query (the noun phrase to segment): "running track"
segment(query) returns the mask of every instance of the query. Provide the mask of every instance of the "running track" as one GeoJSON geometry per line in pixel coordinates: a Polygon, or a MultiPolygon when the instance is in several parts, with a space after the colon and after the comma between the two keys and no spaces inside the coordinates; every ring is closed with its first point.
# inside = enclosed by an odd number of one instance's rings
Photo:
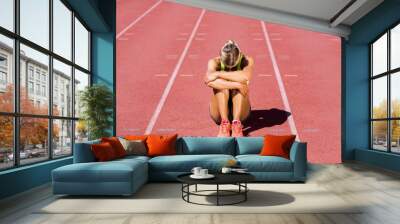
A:
{"type": "Polygon", "coordinates": [[[210,58],[217,56],[220,48],[227,39],[236,39],[244,53],[254,58],[255,62],[253,77],[250,84],[250,97],[253,113],[246,130],[250,136],[260,136],[267,133],[276,134],[284,134],[297,133],[300,140],[308,143],[308,158],[311,163],[340,163],[340,84],[340,38],[324,34],[312,32],[240,17],[189,7],[174,3],[154,0],[126,0],[117,2],[117,135],[153,133],[165,134],[172,133],[188,136],[215,136],[218,129],[209,116],[208,107],[211,91],[203,83],[203,77],[206,70],[207,62],[210,58]],[[288,117],[286,111],[292,113],[288,117]]]}

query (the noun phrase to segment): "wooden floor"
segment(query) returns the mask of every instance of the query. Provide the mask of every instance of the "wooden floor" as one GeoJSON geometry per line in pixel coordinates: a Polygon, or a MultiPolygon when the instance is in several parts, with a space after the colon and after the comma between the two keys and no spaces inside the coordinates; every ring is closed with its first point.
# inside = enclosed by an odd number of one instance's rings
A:
{"type": "Polygon", "coordinates": [[[69,223],[78,224],[93,224],[97,223],[112,224],[159,224],[198,224],[216,224],[227,223],[231,224],[276,223],[302,223],[306,224],[321,223],[359,223],[400,224],[400,174],[356,163],[348,163],[339,165],[314,165],[310,166],[308,182],[316,183],[325,187],[347,201],[361,201],[368,205],[363,208],[361,213],[351,214],[150,214],[38,214],[32,213],[39,207],[54,200],[49,185],[40,187],[34,190],[19,195],[0,202],[0,223],[55,224],[69,223]]]}

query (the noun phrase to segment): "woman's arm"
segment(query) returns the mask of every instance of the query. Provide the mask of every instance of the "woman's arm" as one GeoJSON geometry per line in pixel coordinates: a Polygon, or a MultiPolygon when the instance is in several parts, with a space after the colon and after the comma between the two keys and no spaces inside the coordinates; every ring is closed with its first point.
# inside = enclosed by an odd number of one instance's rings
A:
{"type": "Polygon", "coordinates": [[[243,70],[239,71],[234,71],[226,72],[222,71],[217,73],[218,78],[220,78],[224,79],[228,81],[240,82],[241,83],[248,84],[248,82],[250,79],[252,75],[253,68],[254,62],[252,58],[247,56],[248,64],[243,70]]]}
{"type": "Polygon", "coordinates": [[[240,91],[240,93],[241,93],[246,96],[248,93],[248,86],[249,85],[238,82],[234,82],[225,80],[226,79],[217,78],[217,79],[206,84],[210,87],[214,89],[222,90],[225,89],[236,89],[240,91]]]}
{"type": "Polygon", "coordinates": [[[235,82],[229,81],[219,78],[218,78],[213,81],[207,83],[208,86],[212,88],[220,90],[227,89],[239,89],[241,88],[243,84],[239,83],[240,82],[235,82]]]}
{"type": "Polygon", "coordinates": [[[217,79],[218,77],[218,72],[216,70],[217,66],[217,62],[215,57],[214,59],[210,59],[208,62],[206,76],[205,74],[204,80],[206,85],[208,85],[208,83],[217,79]]]}

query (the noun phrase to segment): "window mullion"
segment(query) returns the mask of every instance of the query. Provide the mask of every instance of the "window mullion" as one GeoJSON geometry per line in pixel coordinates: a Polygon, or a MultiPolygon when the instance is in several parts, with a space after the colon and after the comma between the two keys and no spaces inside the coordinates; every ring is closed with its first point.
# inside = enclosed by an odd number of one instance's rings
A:
{"type": "MultiPolygon", "coordinates": [[[[387,76],[387,117],[390,118],[391,118],[391,76],[390,72],[387,76]]],[[[387,134],[388,146],[387,151],[390,152],[391,152],[391,142],[392,144],[391,135],[391,120],[389,119],[387,123],[387,134]]],[[[391,70],[390,69],[390,29],[387,33],[387,71],[391,70]]]]}
{"type": "MultiPolygon", "coordinates": [[[[52,94],[53,86],[53,59],[52,55],[49,55],[49,62],[48,81],[49,85],[48,86],[48,103],[49,108],[48,112],[50,116],[48,120],[48,147],[49,159],[53,159],[53,121],[52,117],[53,115],[53,92],[52,94]]],[[[53,52],[53,0],[49,0],[49,48],[50,52],[53,52]]]]}
{"type": "MultiPolygon", "coordinates": [[[[75,12],[73,10],[72,13],[71,19],[72,27],[72,33],[71,31],[72,39],[71,37],[72,45],[71,53],[72,57],[72,62],[74,66],[71,67],[71,81],[72,79],[71,85],[72,97],[71,114],[72,112],[71,117],[75,118],[75,19],[74,21],[75,16],[75,12]]],[[[75,132],[76,121],[74,120],[72,121],[71,140],[71,145],[72,155],[74,154],[75,132]]]]}
{"type": "MultiPolygon", "coordinates": [[[[19,39],[15,37],[14,42],[14,69],[13,67],[14,75],[14,111],[17,115],[20,111],[20,107],[19,103],[20,97],[20,46],[19,39]]],[[[13,137],[14,143],[14,166],[20,166],[20,156],[19,152],[20,146],[20,118],[14,115],[14,127],[13,131],[14,131],[13,137]]],[[[20,0],[16,0],[14,2],[14,29],[18,36],[20,31],[19,27],[20,23],[19,16],[20,0]]]]}

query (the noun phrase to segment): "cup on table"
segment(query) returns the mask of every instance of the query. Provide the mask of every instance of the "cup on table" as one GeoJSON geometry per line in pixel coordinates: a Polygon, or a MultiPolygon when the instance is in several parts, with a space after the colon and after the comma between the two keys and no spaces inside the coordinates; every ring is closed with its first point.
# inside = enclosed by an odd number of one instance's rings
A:
{"type": "Polygon", "coordinates": [[[200,176],[207,176],[208,174],[208,169],[201,169],[200,172],[200,176]]]}
{"type": "Polygon", "coordinates": [[[227,167],[222,167],[222,168],[221,172],[224,173],[229,173],[233,170],[231,168],[227,167]]]}
{"type": "Polygon", "coordinates": [[[197,176],[201,175],[201,173],[202,167],[196,167],[192,168],[191,172],[195,175],[197,176]]]}

